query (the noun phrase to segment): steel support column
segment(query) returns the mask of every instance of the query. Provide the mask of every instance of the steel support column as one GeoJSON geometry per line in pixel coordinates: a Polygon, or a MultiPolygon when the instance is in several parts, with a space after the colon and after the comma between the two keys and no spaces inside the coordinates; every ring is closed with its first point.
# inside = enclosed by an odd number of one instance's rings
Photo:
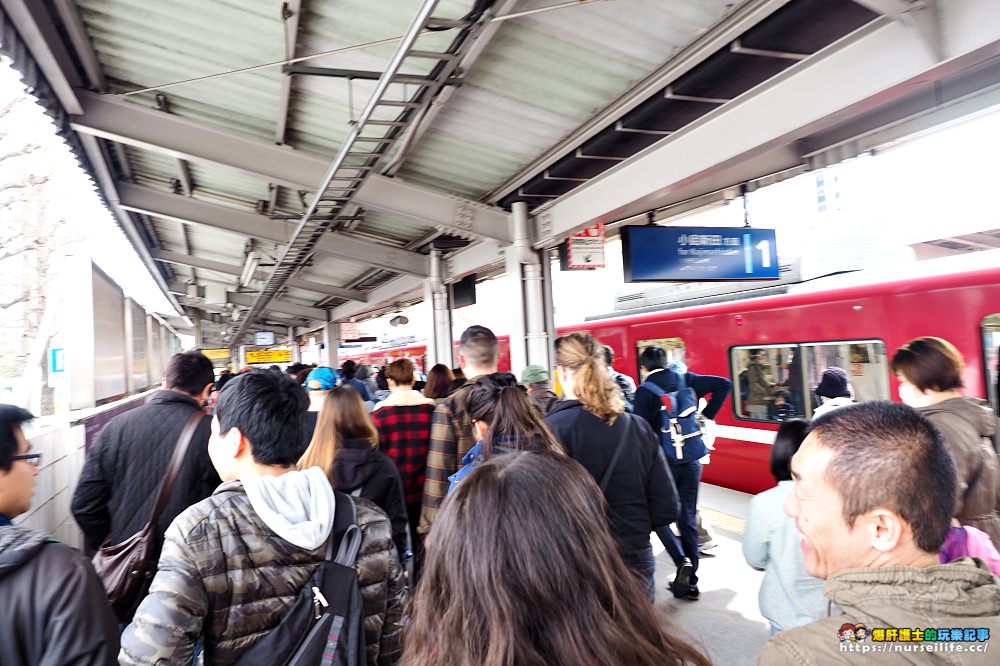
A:
{"type": "Polygon", "coordinates": [[[295,334],[295,328],[290,326],[287,334],[289,346],[292,352],[292,362],[297,363],[301,362],[301,358],[298,338],[295,334]]]}
{"type": "Polygon", "coordinates": [[[431,341],[427,348],[427,357],[425,371],[437,363],[446,364],[449,368],[454,367],[452,336],[452,316],[448,292],[443,280],[443,263],[438,249],[434,248],[431,252],[430,259],[430,269],[431,277],[424,285],[424,302],[431,308],[432,322],[431,341]]]}
{"type": "Polygon", "coordinates": [[[327,366],[333,368],[339,367],[340,323],[328,321],[324,323],[323,329],[324,347],[325,355],[321,355],[321,361],[325,360],[327,366]]]}

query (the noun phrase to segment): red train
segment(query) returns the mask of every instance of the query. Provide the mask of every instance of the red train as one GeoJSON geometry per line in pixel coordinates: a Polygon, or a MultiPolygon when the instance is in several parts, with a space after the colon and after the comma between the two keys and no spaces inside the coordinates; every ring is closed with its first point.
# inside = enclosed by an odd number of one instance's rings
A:
{"type": "MultiPolygon", "coordinates": [[[[849,372],[856,399],[896,399],[897,383],[887,363],[894,350],[915,336],[934,335],[948,339],[961,350],[966,359],[965,394],[989,398],[997,406],[996,368],[1000,333],[1000,266],[958,273],[926,275],[934,261],[918,263],[909,271],[920,275],[908,278],[898,271],[895,279],[873,283],[867,272],[837,276],[791,287],[786,294],[669,310],[643,315],[612,318],[558,329],[560,334],[585,330],[616,350],[615,369],[638,378],[638,353],[649,344],[658,344],[696,373],[728,376],[733,382],[733,394],[717,417],[716,448],[703,472],[705,482],[755,494],[774,485],[767,462],[778,420],[796,415],[808,418],[814,405],[812,391],[825,367],[836,364],[849,372]],[[763,398],[749,390],[744,373],[754,350],[762,351],[768,382],[768,395],[763,398]]],[[[426,346],[418,345],[355,356],[378,365],[397,355],[410,355],[422,364],[426,346]]],[[[502,369],[509,369],[509,340],[504,336],[502,369]]]]}

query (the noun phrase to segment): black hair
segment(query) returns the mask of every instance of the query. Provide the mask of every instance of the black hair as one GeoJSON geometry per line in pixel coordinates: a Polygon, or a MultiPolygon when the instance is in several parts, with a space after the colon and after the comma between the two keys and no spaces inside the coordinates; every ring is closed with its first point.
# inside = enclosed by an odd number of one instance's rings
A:
{"type": "Polygon", "coordinates": [[[238,428],[251,444],[253,458],[258,464],[287,466],[294,465],[302,455],[307,446],[304,417],[308,407],[308,398],[302,388],[286,375],[263,370],[252,370],[229,381],[221,392],[215,407],[215,414],[218,419],[220,434],[224,435],[234,427],[238,428]]]}
{"type": "Polygon", "coordinates": [[[655,346],[644,348],[640,356],[640,365],[650,371],[659,369],[663,369],[667,367],[667,353],[663,348],[655,346]]]}
{"type": "Polygon", "coordinates": [[[0,404],[0,470],[7,471],[11,468],[14,456],[18,454],[18,443],[14,435],[14,427],[20,428],[25,423],[32,420],[34,416],[26,410],[16,406],[4,404],[0,404]]]}
{"type": "Polygon", "coordinates": [[[379,370],[375,377],[375,379],[377,390],[389,390],[387,379],[386,369],[384,368],[379,370]]]}
{"type": "Polygon", "coordinates": [[[345,361],[341,366],[341,370],[344,381],[345,380],[353,379],[357,373],[358,365],[355,361],[350,359],[345,361]]]}
{"type": "Polygon", "coordinates": [[[791,480],[791,460],[805,438],[810,424],[803,419],[791,419],[784,422],[779,426],[771,452],[770,459],[770,470],[776,481],[784,481],[791,480]]]}
{"type": "Polygon", "coordinates": [[[911,528],[916,545],[925,552],[937,552],[945,540],[955,505],[957,487],[955,466],[952,456],[936,428],[925,417],[909,406],[886,401],[869,401],[839,408],[819,417],[811,424],[810,435],[817,439],[817,445],[833,453],[825,471],[825,478],[843,497],[843,516],[848,526],[853,527],[857,517],[877,508],[887,509],[899,515],[911,528]]]}
{"type": "Polygon", "coordinates": [[[604,355],[607,366],[611,367],[613,362],[614,352],[613,348],[608,345],[604,345],[604,355]]]}
{"type": "Polygon", "coordinates": [[[167,389],[177,389],[193,396],[199,396],[208,384],[212,384],[215,380],[214,368],[211,361],[199,351],[191,351],[175,354],[169,361],[164,377],[167,389]]]}

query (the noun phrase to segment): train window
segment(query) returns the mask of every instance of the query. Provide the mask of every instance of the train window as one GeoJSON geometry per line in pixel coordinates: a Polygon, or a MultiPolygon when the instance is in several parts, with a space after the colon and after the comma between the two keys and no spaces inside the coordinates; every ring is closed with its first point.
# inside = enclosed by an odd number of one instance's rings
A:
{"type": "Polygon", "coordinates": [[[734,347],[731,351],[731,370],[733,374],[733,404],[737,418],[759,421],[778,422],[793,418],[810,418],[821,400],[812,392],[828,366],[842,367],[848,374],[855,400],[860,401],[889,399],[888,364],[884,343],[877,340],[849,341],[734,347]]]}
{"type": "Polygon", "coordinates": [[[649,347],[656,346],[663,348],[667,352],[668,363],[672,361],[679,361],[686,364],[685,346],[683,339],[678,337],[666,338],[639,340],[636,344],[636,354],[637,364],[636,373],[637,383],[644,381],[645,374],[640,366],[638,366],[638,360],[643,350],[649,347]]]}
{"type": "Polygon", "coordinates": [[[803,374],[799,356],[799,346],[792,344],[779,345],[763,345],[736,347],[731,350],[731,364],[733,387],[732,401],[737,418],[775,422],[806,416],[806,407],[803,389],[803,374]]]}
{"type": "MultiPolygon", "coordinates": [[[[847,372],[855,401],[886,400],[890,399],[889,384],[889,365],[884,343],[877,340],[860,340],[801,344],[805,364],[804,371],[809,395],[820,381],[824,370],[831,366],[840,367],[847,372]]],[[[813,394],[813,407],[818,406],[821,399],[813,394]]]]}
{"type": "Polygon", "coordinates": [[[996,414],[1000,417],[1000,313],[988,315],[981,323],[984,363],[984,371],[986,382],[988,399],[996,414]]]}

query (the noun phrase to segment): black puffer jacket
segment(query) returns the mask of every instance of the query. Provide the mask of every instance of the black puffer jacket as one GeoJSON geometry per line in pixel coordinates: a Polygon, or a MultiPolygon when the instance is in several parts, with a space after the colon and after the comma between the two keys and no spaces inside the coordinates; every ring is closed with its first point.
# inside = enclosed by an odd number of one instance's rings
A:
{"type": "MultiPolygon", "coordinates": [[[[189,416],[201,408],[193,398],[172,390],[163,390],[154,394],[147,404],[113,418],[100,433],[96,442],[89,452],[72,503],[72,513],[84,533],[88,547],[96,550],[107,537],[113,544],[120,543],[140,530],[149,519],[160,484],[165,476],[178,438],[189,416]]],[[[167,504],[158,522],[156,556],[166,528],[186,508],[209,496],[221,482],[208,457],[207,446],[210,434],[210,419],[206,417],[195,433],[167,504]]]]}
{"type": "Polygon", "coordinates": [[[408,519],[400,475],[393,461],[384,453],[374,448],[366,440],[348,440],[341,442],[335,458],[333,487],[337,490],[351,495],[360,488],[359,496],[372,501],[388,515],[392,526],[392,537],[401,560],[406,547],[407,538],[406,534],[408,519]]]}
{"type": "Polygon", "coordinates": [[[0,526],[0,597],[3,601],[3,619],[0,623],[0,662],[5,666],[78,666],[117,663],[119,640],[117,623],[105,599],[105,593],[89,562],[74,549],[50,539],[40,532],[13,525],[0,526]]]}

